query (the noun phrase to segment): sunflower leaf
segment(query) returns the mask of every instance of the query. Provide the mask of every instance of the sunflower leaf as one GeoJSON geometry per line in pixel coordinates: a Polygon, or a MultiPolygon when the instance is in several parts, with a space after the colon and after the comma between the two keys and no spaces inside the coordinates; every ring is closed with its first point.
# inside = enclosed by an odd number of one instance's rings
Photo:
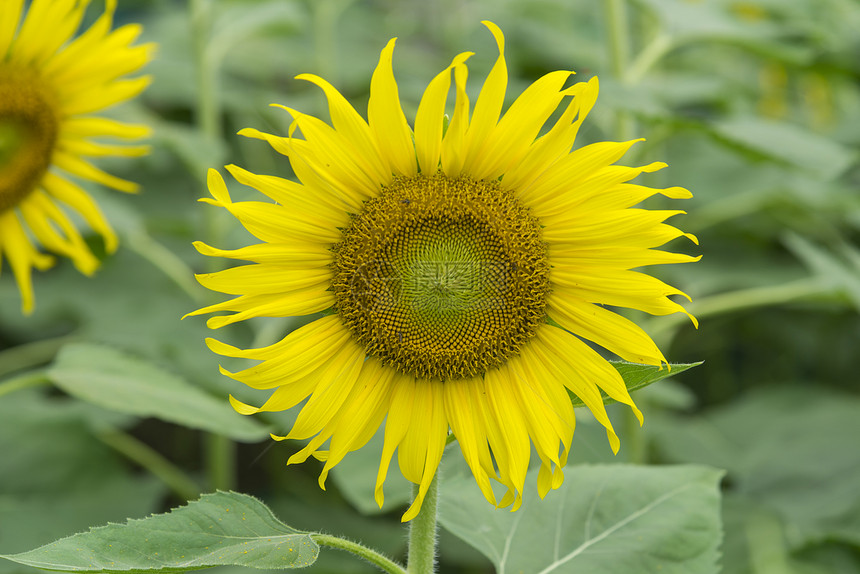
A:
{"type": "Polygon", "coordinates": [[[218,492],[204,495],[200,499],[166,513],[129,521],[125,524],[111,524],[65,538],[27,552],[0,557],[22,564],[46,570],[77,572],[178,572],[222,565],[235,565],[266,569],[302,568],[316,561],[320,549],[309,533],[296,530],[280,522],[265,505],[254,497],[234,492],[218,492]]]}
{"type": "Polygon", "coordinates": [[[267,433],[265,428],[255,420],[243,417],[231,409],[226,400],[219,400],[182,378],[142,359],[105,346],[86,343],[76,343],[63,347],[47,374],[58,387],[79,399],[113,411],[141,416],[151,416],[192,428],[210,431],[241,441],[263,440],[267,433]]]}
{"type": "MultiPolygon", "coordinates": [[[[702,361],[693,363],[670,363],[668,368],[620,361],[610,361],[610,364],[618,370],[622,377],[629,393],[641,389],[653,383],[685,371],[702,364],[702,361]]],[[[569,392],[570,398],[574,408],[586,407],[583,401],[573,393],[569,392]]],[[[601,390],[604,402],[608,404],[616,402],[601,390]]]]}
{"type": "MultiPolygon", "coordinates": [[[[441,484],[440,521],[445,528],[483,553],[494,563],[499,573],[525,572],[547,574],[561,574],[579,572],[621,572],[629,574],[712,574],[718,571],[719,546],[722,536],[719,487],[722,471],[709,467],[689,465],[654,467],[613,464],[568,466],[564,483],[541,502],[532,488],[520,509],[513,513],[501,511],[487,504],[478,493],[473,478],[466,473],[445,478],[441,484]]],[[[526,483],[535,483],[536,469],[529,473],[526,483]]]]}

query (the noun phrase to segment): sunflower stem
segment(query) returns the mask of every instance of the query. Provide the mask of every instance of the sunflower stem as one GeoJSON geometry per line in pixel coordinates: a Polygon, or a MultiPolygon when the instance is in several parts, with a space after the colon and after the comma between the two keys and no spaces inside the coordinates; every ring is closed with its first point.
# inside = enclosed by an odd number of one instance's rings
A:
{"type": "MultiPolygon", "coordinates": [[[[205,138],[214,142],[220,138],[222,132],[220,107],[218,95],[218,62],[209,46],[212,24],[212,4],[210,0],[190,0],[190,19],[197,78],[197,100],[196,121],[198,128],[205,138]]],[[[207,459],[207,471],[212,489],[231,490],[235,484],[235,444],[226,437],[209,433],[206,437],[207,459]]],[[[220,244],[221,229],[219,213],[214,210],[206,210],[206,224],[205,237],[210,245],[220,244]]],[[[220,266],[217,258],[207,258],[208,272],[216,272],[220,266]]]]}
{"type": "Polygon", "coordinates": [[[217,66],[209,49],[209,44],[211,28],[211,0],[190,0],[190,18],[197,82],[197,99],[196,122],[202,133],[208,138],[215,140],[220,136],[221,131],[217,84],[217,66]]]}
{"type": "MultiPolygon", "coordinates": [[[[648,438],[646,433],[644,433],[640,427],[639,421],[631,409],[625,409],[623,422],[624,434],[624,446],[628,451],[627,461],[634,464],[648,464],[648,438]]],[[[647,396],[638,393],[636,401],[639,408],[643,412],[647,410],[647,396]]]]}
{"type": "Polygon", "coordinates": [[[220,434],[209,433],[206,438],[208,475],[211,490],[235,490],[236,482],[235,464],[236,460],[236,444],[229,438],[220,434]]]}
{"type": "Polygon", "coordinates": [[[373,550],[355,542],[324,534],[311,534],[311,538],[320,546],[326,546],[350,552],[358,556],[376,566],[384,572],[391,574],[406,574],[407,571],[400,565],[381,554],[373,550]]]}
{"type": "MultiPolygon", "coordinates": [[[[626,0],[603,0],[604,12],[606,21],[608,49],[612,74],[617,82],[622,85],[626,85],[628,61],[630,49],[629,42],[629,30],[626,0]]],[[[615,126],[615,137],[622,142],[632,139],[635,129],[632,115],[628,110],[620,109],[616,111],[615,126]]]]}
{"type": "Polygon", "coordinates": [[[39,370],[22,374],[2,382],[0,382],[0,397],[21,390],[32,387],[47,385],[51,383],[44,370],[39,370]]]}
{"type": "MultiPolygon", "coordinates": [[[[429,487],[417,516],[410,522],[407,573],[412,574],[434,574],[437,534],[438,470],[429,487]]],[[[413,484],[413,499],[418,496],[419,486],[413,484]]]]}
{"type": "Polygon", "coordinates": [[[193,271],[186,263],[171,250],[145,232],[130,234],[126,239],[125,244],[134,252],[148,261],[170,279],[197,304],[202,305],[206,303],[206,293],[199,284],[193,280],[193,271]]]}
{"type": "Polygon", "coordinates": [[[97,438],[107,445],[142,467],[161,480],[180,497],[186,500],[196,499],[200,493],[198,485],[180,469],[156,451],[136,438],[118,429],[110,429],[97,433],[97,438]]]}

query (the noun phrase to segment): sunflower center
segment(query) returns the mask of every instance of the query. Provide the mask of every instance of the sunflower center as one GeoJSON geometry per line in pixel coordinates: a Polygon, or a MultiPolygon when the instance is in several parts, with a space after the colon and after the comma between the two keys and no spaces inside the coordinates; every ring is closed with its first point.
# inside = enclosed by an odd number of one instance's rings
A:
{"type": "Polygon", "coordinates": [[[353,335],[370,353],[400,371],[417,377],[447,380],[475,376],[501,364],[531,338],[544,319],[545,300],[549,290],[549,266],[538,220],[497,182],[448,177],[441,173],[396,179],[377,197],[368,201],[343,232],[343,241],[333,246],[335,309],[353,335]]]}
{"type": "Polygon", "coordinates": [[[58,119],[55,106],[50,95],[34,74],[7,64],[0,63],[0,213],[15,206],[35,189],[50,164],[58,133],[58,119]]]}

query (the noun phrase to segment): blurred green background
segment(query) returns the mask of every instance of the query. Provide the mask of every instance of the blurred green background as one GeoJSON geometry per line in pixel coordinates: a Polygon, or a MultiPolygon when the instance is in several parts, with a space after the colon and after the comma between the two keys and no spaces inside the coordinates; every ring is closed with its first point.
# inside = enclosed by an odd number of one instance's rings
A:
{"type": "MultiPolygon", "coordinates": [[[[219,247],[241,247],[249,238],[227,215],[195,202],[205,194],[205,169],[235,163],[256,172],[290,176],[288,162],[265,144],[233,135],[244,126],[285,134],[290,116],[267,105],[279,103],[327,118],[327,106],[318,89],[293,77],[310,71],[328,79],[363,112],[371,73],[388,38],[399,36],[394,63],[403,105],[411,120],[426,84],[460,51],[476,51],[469,63],[472,102],[498,52],[480,20],[491,19],[505,31],[510,78],[508,101],[544,72],[573,68],[579,81],[600,76],[601,96],[580,133],[580,143],[646,137],[621,161],[630,166],[665,160],[670,167],[637,181],[654,187],[685,186],[695,195],[685,203],[653,198],[645,207],[688,211],[672,222],[701,239],[699,248],[682,240],[669,249],[704,255],[699,263],[650,270],[694,297],[687,307],[702,323],[696,331],[685,317],[632,316],[653,336],[671,362],[705,361],[703,365],[636,394],[646,420],[643,428],[624,426],[625,412],[610,412],[621,429],[622,451],[613,458],[600,428],[580,410],[571,462],[703,463],[728,470],[723,485],[723,571],[732,574],[860,574],[860,400],[856,365],[860,351],[860,169],[860,3],[856,0],[638,0],[629,3],[614,36],[606,2],[581,0],[220,0],[216,1],[120,0],[118,22],[141,22],[147,39],[159,43],[156,59],[146,68],[154,82],[143,97],[109,114],[153,125],[152,152],[146,159],[102,161],[107,170],[142,184],[142,194],[128,197],[85,183],[123,239],[121,247],[90,280],[81,276],[65,261],[35,277],[37,311],[24,318],[9,270],[0,279],[0,381],[35,381],[33,387],[0,395],[0,553],[22,551],[98,524],[165,510],[217,485],[258,495],[292,526],[346,535],[400,557],[406,548],[399,519],[407,489],[390,475],[384,513],[369,503],[377,456],[370,448],[350,456],[322,492],[317,486],[318,462],[286,468],[285,461],[301,445],[269,441],[266,430],[284,434],[291,414],[242,419],[223,409],[227,392],[254,403],[261,399],[217,373],[218,360],[202,343],[210,333],[199,316],[179,322],[181,315],[214,300],[190,276],[214,264],[193,251],[191,241],[215,237],[219,247]]],[[[238,346],[268,344],[309,319],[251,321],[213,334],[238,346]]],[[[452,535],[442,532],[441,572],[493,572],[490,560],[452,535]]],[[[324,552],[314,572],[371,572],[375,570],[339,552],[324,552]]],[[[0,574],[28,569],[1,561],[0,574]]],[[[103,5],[97,1],[89,12],[91,22],[103,5]]]]}

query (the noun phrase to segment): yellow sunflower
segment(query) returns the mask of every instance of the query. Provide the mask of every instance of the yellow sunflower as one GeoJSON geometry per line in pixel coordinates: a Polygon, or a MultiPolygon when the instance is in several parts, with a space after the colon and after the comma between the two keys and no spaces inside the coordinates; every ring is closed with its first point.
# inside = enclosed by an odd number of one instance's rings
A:
{"type": "Polygon", "coordinates": [[[366,122],[331,84],[314,75],[297,76],[320,87],[328,100],[331,124],[286,107],[294,120],[287,138],[246,129],[239,134],[265,140],[288,158],[299,182],[227,166],[234,179],[267,195],[272,202],[233,202],[219,172],[210,169],[208,187],[214,199],[201,200],[228,209],[261,243],[229,251],[196,242],[202,254],[254,262],[197,278],[207,288],[239,297],[191,313],[235,312],[207,320],[211,329],[254,317],[330,312],[265,348],[242,350],[209,338],[208,345],[217,354],[261,361],[246,370],[223,373],[255,389],[275,390],[260,408],[230,400],[240,414],[290,409],[306,400],[286,438],[311,441],[288,461],[299,464],[312,455],[325,463],[319,481],[349,452],[363,447],[386,418],[383,449],[375,496],[381,506],[384,480],[395,449],[402,474],[420,488],[403,521],[415,517],[440,461],[450,428],[486,499],[495,506],[520,506],[532,445],[540,459],[539,496],[560,485],[574,430],[574,413],[568,391],[580,398],[606,428],[613,451],[620,446],[599,391],[631,407],[642,420],[618,372],[582,339],[586,339],[631,362],[661,365],[666,361],[652,340],[635,324],[604,306],[627,307],[659,315],[685,311],[668,297],[682,292],[633,268],[654,264],[695,261],[694,257],[653,249],[685,233],[663,222],[681,211],[651,211],[631,207],[658,192],[673,199],[691,196],[683,188],[655,189],[628,182],[639,174],[664,168],[662,162],[636,167],[613,165],[634,142],[603,142],[572,150],[577,131],[597,99],[598,79],[567,86],[572,71],[551,72],[530,85],[500,117],[507,84],[503,34],[496,25],[485,21],[501,52],[471,111],[466,89],[468,52],[459,55],[426,87],[412,130],[402,110],[392,67],[394,38],[385,47],[372,77],[366,122]],[[452,70],[457,98],[447,127],[445,111],[452,70]],[[501,501],[495,498],[490,478],[508,487],[501,501]],[[556,122],[548,119],[567,100],[556,122]]]}
{"type": "Polygon", "coordinates": [[[138,139],[149,134],[148,128],[90,115],[136,95],[148,85],[149,77],[122,78],[139,69],[152,57],[152,44],[132,46],[142,29],[137,25],[127,25],[111,31],[116,0],[107,0],[105,12],[82,34],[73,40],[90,0],[33,0],[24,16],[23,0],[1,0],[0,5],[0,266],[6,258],[19,287],[24,312],[32,311],[34,303],[31,272],[34,267],[43,270],[51,266],[54,258],[37,250],[36,242],[51,252],[70,258],[81,272],[90,275],[99,264],[62,206],[77,214],[102,236],[108,253],[116,249],[117,238],[90,196],[67,176],[90,180],[124,192],[136,192],[137,185],[106,173],[83,158],[105,156],[137,156],[147,153],[147,146],[122,146],[96,142],[92,138],[138,139]]]}

